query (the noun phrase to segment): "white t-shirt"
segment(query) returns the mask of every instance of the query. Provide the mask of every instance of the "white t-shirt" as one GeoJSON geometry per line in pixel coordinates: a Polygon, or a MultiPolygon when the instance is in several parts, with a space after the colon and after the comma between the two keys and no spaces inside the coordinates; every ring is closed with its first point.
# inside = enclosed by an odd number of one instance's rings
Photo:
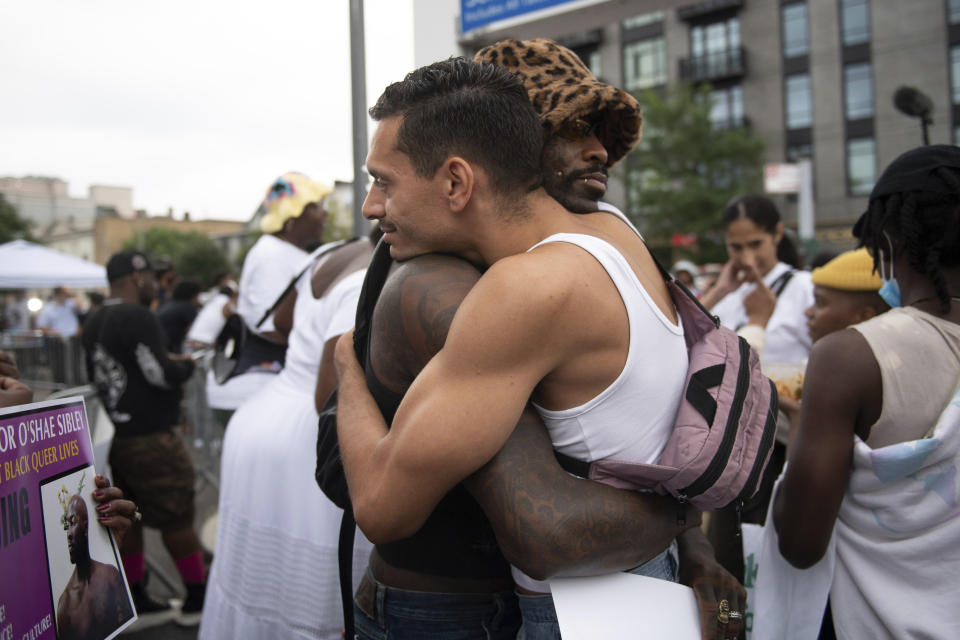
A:
{"type": "Polygon", "coordinates": [[[223,315],[223,308],[229,301],[230,297],[222,293],[217,293],[202,308],[189,329],[186,337],[187,341],[193,341],[212,345],[223,328],[227,318],[223,315]]]}
{"type": "MultiPolygon", "coordinates": [[[[761,356],[765,361],[783,363],[803,363],[807,358],[812,345],[804,313],[813,303],[813,286],[810,272],[794,270],[792,277],[777,297],[776,307],[767,324],[765,342],[761,356]]],[[[757,286],[752,283],[745,283],[719,301],[710,311],[727,327],[736,331],[748,323],[748,318],[743,305],[744,298],[757,286]]],[[[788,265],[779,261],[762,280],[771,288],[777,280],[792,268],[788,265]]]]}
{"type": "Polygon", "coordinates": [[[255,243],[246,256],[241,275],[237,311],[250,329],[260,333],[274,330],[273,318],[268,318],[259,328],[255,327],[265,312],[275,301],[302,267],[308,254],[294,245],[271,235],[265,234],[255,243]]]}

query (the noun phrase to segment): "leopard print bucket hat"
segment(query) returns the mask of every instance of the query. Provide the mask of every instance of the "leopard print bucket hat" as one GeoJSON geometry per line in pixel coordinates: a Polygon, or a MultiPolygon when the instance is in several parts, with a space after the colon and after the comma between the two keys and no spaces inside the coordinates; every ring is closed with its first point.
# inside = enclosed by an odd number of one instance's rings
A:
{"type": "Polygon", "coordinates": [[[594,113],[603,113],[602,124],[596,135],[607,151],[611,167],[630,152],[640,139],[642,118],[639,103],[632,95],[598,80],[574,52],[548,39],[538,38],[530,40],[503,40],[480,50],[475,56],[474,61],[493,63],[507,68],[522,80],[545,128],[552,134],[567,122],[594,113]]]}

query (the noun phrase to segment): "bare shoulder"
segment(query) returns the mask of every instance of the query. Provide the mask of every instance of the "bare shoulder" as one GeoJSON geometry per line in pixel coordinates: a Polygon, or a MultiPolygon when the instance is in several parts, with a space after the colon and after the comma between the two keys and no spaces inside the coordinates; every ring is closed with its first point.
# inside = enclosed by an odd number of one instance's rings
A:
{"type": "MultiPolygon", "coordinates": [[[[545,246],[534,251],[501,259],[489,268],[464,301],[454,321],[451,331],[451,340],[468,342],[476,352],[495,347],[498,353],[510,351],[518,357],[530,356],[531,351],[554,350],[566,343],[586,324],[584,317],[591,305],[591,283],[595,274],[594,269],[602,269],[589,254],[572,245],[557,242],[557,246],[545,246]]],[[[472,353],[470,357],[480,357],[483,353],[472,353]]]]}
{"type": "Polygon", "coordinates": [[[817,341],[810,353],[804,383],[804,403],[808,408],[849,417],[857,433],[864,439],[869,432],[869,428],[879,416],[882,405],[882,380],[879,365],[873,352],[863,335],[856,330],[848,328],[828,335],[817,341]]]}
{"type": "Polygon", "coordinates": [[[385,283],[373,316],[371,357],[377,377],[391,388],[402,389],[409,385],[430,358],[441,349],[446,339],[451,323],[463,299],[480,278],[480,272],[467,261],[452,256],[440,255],[425,255],[397,264],[385,283]]]}
{"type": "Polygon", "coordinates": [[[602,268],[589,252],[569,242],[550,242],[531,251],[500,259],[484,273],[477,291],[485,291],[498,296],[510,295],[526,299],[536,299],[542,302],[561,301],[576,290],[579,285],[587,283],[597,273],[602,273],[602,268]]]}
{"type": "Polygon", "coordinates": [[[865,339],[858,331],[848,328],[828,335],[817,341],[811,351],[808,362],[807,377],[814,376],[821,378],[842,378],[853,375],[858,380],[850,380],[849,384],[863,384],[862,378],[873,371],[879,372],[879,366],[873,353],[865,339]]]}

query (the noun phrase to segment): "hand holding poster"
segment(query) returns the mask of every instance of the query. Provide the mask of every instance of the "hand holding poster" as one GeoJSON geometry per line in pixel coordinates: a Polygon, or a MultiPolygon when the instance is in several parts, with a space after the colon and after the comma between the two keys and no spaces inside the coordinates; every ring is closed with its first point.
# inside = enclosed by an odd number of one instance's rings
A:
{"type": "Polygon", "coordinates": [[[94,640],[110,639],[136,619],[116,546],[108,530],[97,521],[97,504],[92,500],[94,471],[91,439],[84,404],[80,397],[0,409],[0,573],[4,578],[0,584],[0,640],[28,640],[80,638],[94,640]]]}

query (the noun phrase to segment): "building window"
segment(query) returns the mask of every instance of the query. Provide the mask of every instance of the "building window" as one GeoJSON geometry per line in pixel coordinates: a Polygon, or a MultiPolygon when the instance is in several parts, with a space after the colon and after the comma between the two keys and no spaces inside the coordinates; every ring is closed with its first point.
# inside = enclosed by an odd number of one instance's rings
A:
{"type": "Polygon", "coordinates": [[[841,0],[841,16],[842,38],[843,45],[848,46],[869,42],[870,38],[869,9],[868,0],[841,0]]]}
{"type": "Polygon", "coordinates": [[[872,72],[870,63],[858,63],[844,66],[844,88],[846,111],[846,119],[851,120],[861,119],[873,116],[874,108],[872,85],[872,72]]]}
{"type": "Polygon", "coordinates": [[[739,85],[711,91],[709,98],[711,102],[710,119],[715,128],[732,128],[744,125],[742,89],[739,85]]]}
{"type": "Polygon", "coordinates": [[[634,42],[627,45],[623,48],[624,60],[624,86],[629,91],[665,84],[667,79],[665,44],[663,37],[634,42]]]}
{"type": "Polygon", "coordinates": [[[637,28],[664,21],[664,11],[656,11],[635,16],[622,20],[622,29],[632,29],[637,28]]]}
{"type": "Polygon", "coordinates": [[[956,105],[960,103],[960,46],[953,46],[950,51],[951,78],[952,88],[952,103],[956,105]]]}
{"type": "Polygon", "coordinates": [[[948,0],[947,6],[948,22],[951,24],[956,24],[960,23],[960,0],[948,0]]]}
{"type": "Polygon", "coordinates": [[[785,81],[786,125],[788,129],[795,129],[808,127],[812,126],[812,106],[810,76],[804,73],[788,76],[785,81]]]}
{"type": "Polygon", "coordinates": [[[602,76],[601,57],[599,50],[593,50],[588,53],[582,59],[594,75],[598,78],[602,76]]]}
{"type": "Polygon", "coordinates": [[[786,158],[789,163],[794,163],[802,159],[807,159],[812,158],[812,146],[809,144],[801,144],[799,145],[789,146],[786,151],[786,158]]]}
{"type": "Polygon", "coordinates": [[[691,30],[691,53],[693,57],[697,57],[722,53],[740,46],[739,18],[733,17],[724,21],[703,25],[694,26],[691,30]]]}
{"type": "Polygon", "coordinates": [[[860,138],[847,140],[847,170],[849,190],[851,195],[868,195],[874,186],[876,169],[875,143],[873,138],[860,138]]]}
{"type": "Polygon", "coordinates": [[[691,42],[691,56],[689,60],[681,62],[680,74],[682,78],[694,83],[728,78],[744,74],[744,64],[740,42],[739,19],[734,17],[723,21],[692,27],[690,32],[691,42]]]}
{"type": "Polygon", "coordinates": [[[783,50],[783,57],[788,58],[807,54],[809,49],[808,40],[808,26],[807,5],[803,3],[788,4],[782,8],[783,50]]]}

